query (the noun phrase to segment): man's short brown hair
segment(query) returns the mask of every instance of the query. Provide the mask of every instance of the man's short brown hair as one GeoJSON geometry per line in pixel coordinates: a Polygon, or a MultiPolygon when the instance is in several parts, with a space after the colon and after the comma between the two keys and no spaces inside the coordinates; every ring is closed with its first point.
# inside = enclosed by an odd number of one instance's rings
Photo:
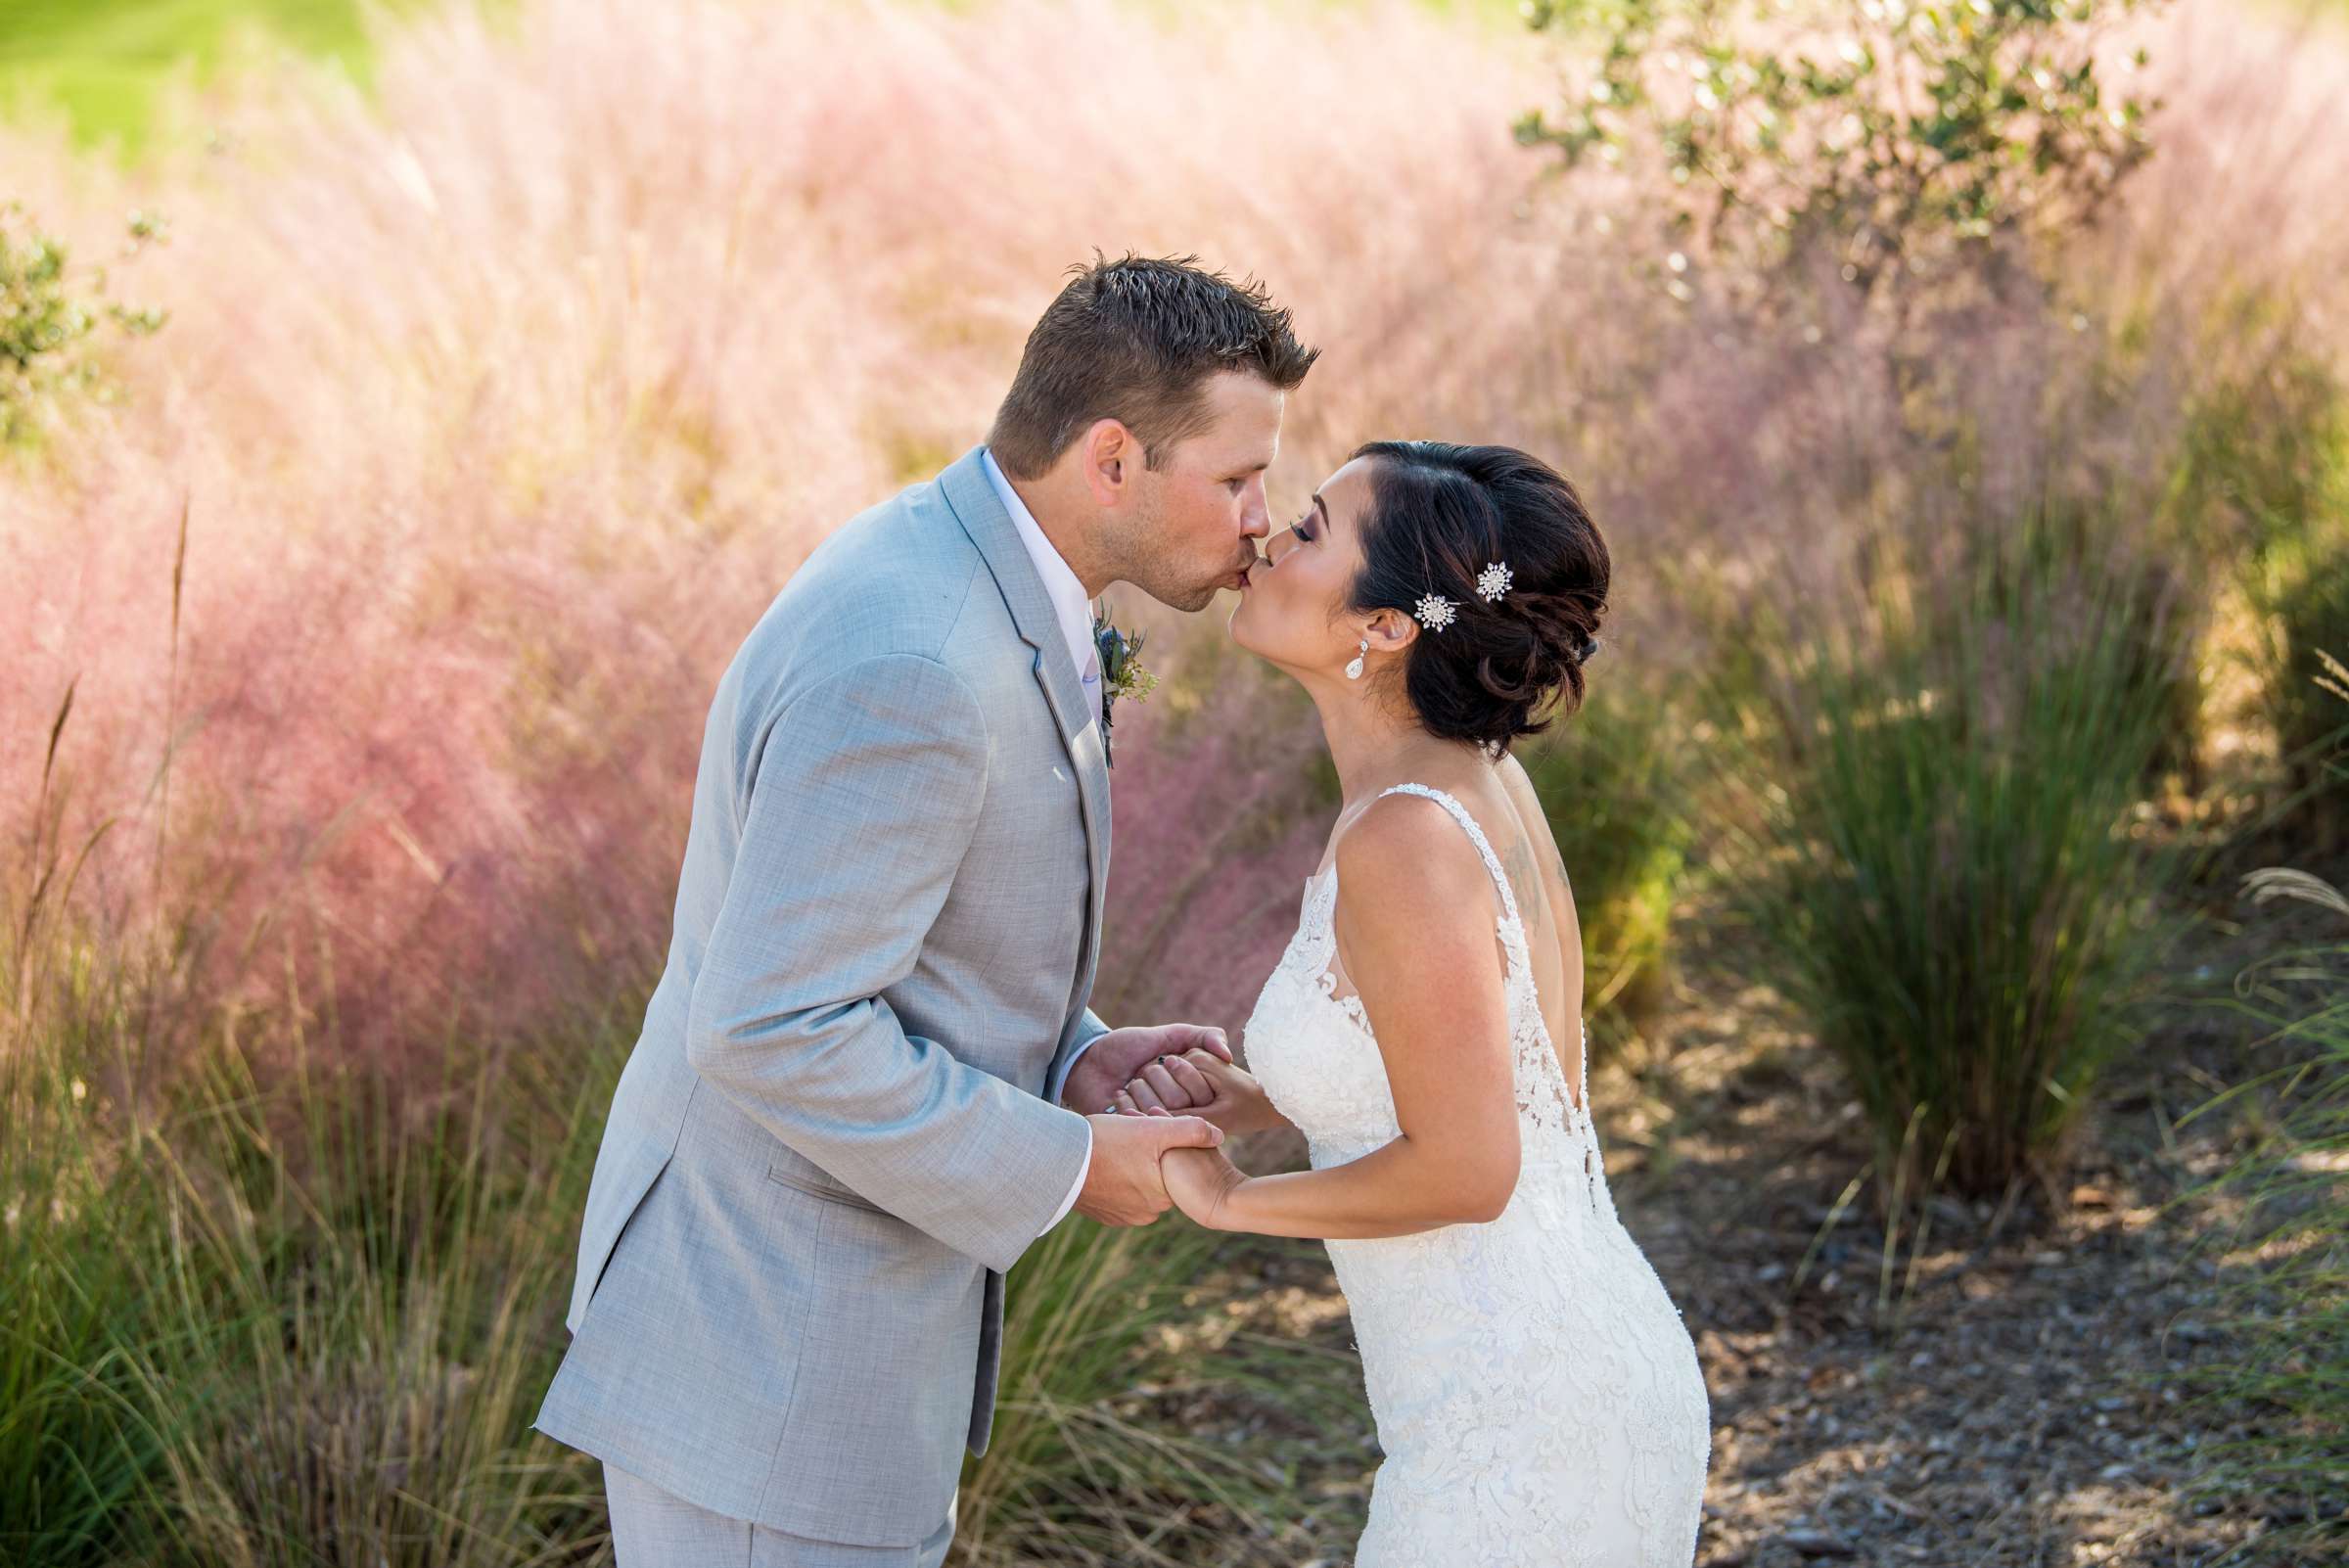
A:
{"type": "Polygon", "coordinates": [[[1023,479],[1039,478],[1095,420],[1120,419],[1141,442],[1147,467],[1159,468],[1168,450],[1208,427],[1205,383],[1218,371],[1248,371],[1285,392],[1300,384],[1319,352],[1297,342],[1287,310],[1274,306],[1260,283],[1235,283],[1196,265],[1197,257],[1103,259],[1098,252],[1091,266],[1081,265],[1030,334],[1015,377],[987,441],[1005,473],[1023,479]]]}

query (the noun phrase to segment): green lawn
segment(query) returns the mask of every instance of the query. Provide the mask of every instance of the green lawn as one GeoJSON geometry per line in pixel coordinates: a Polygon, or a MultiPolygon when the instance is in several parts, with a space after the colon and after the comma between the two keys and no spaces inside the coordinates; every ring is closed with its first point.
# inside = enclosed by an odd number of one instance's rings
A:
{"type": "MultiPolygon", "coordinates": [[[[134,157],[149,143],[161,88],[181,70],[203,79],[241,50],[288,49],[337,66],[363,82],[368,74],[368,48],[358,0],[0,0],[0,116],[33,104],[63,105],[83,146],[118,138],[123,154],[134,157]]],[[[1474,13],[1498,25],[1515,25],[1516,0],[1423,0],[1433,11],[1474,13]]],[[[380,0],[391,11],[420,8],[432,0],[380,0]]]]}
{"type": "MultiPolygon", "coordinates": [[[[159,89],[182,69],[202,78],[243,49],[288,48],[340,66],[357,77],[365,75],[367,49],[357,0],[0,0],[0,111],[12,112],[32,101],[61,105],[69,112],[77,140],[89,145],[119,137],[125,153],[136,154],[152,132],[159,89]]],[[[390,0],[394,8],[416,0],[390,0]]]]}

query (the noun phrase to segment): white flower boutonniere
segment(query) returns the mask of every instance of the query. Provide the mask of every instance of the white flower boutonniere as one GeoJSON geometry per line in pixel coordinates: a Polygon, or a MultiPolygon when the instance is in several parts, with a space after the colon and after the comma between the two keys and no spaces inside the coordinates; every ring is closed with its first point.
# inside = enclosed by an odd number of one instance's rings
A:
{"type": "Polygon", "coordinates": [[[1116,699],[1128,698],[1138,702],[1147,696],[1158,684],[1158,677],[1141,665],[1137,658],[1143,639],[1112,625],[1104,612],[1096,608],[1093,621],[1093,632],[1102,672],[1102,734],[1106,765],[1114,767],[1111,714],[1116,699]]]}

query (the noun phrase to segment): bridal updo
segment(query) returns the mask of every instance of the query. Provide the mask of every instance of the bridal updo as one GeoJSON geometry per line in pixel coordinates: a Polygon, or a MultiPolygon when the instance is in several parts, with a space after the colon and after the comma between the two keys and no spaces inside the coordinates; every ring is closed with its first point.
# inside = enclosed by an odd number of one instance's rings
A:
{"type": "Polygon", "coordinates": [[[1425,441],[1382,441],[1365,444],[1352,455],[1370,461],[1371,499],[1359,541],[1365,564],[1355,581],[1351,609],[1360,614],[1388,607],[1415,617],[1424,595],[1450,600],[1451,620],[1439,629],[1425,623],[1403,660],[1405,695],[1424,726],[1438,737],[1476,742],[1497,758],[1519,737],[1546,729],[1552,717],[1578,710],[1586,692],[1585,665],[1597,653],[1596,633],[1607,607],[1611,563],[1604,541],[1570,482],[1546,464],[1513,447],[1425,441]],[[1480,576],[1495,562],[1508,567],[1509,586],[1496,602],[1479,596],[1480,576]]]}

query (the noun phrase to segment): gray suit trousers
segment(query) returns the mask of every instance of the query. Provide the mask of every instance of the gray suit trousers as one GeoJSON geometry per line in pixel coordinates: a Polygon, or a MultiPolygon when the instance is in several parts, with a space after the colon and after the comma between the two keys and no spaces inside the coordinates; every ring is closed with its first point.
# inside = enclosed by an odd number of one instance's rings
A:
{"type": "Polygon", "coordinates": [[[940,1568],[951,1543],[955,1523],[952,1505],[936,1531],[915,1547],[877,1547],[816,1541],[705,1510],[640,1478],[606,1464],[604,1471],[617,1568],[940,1568]]]}

